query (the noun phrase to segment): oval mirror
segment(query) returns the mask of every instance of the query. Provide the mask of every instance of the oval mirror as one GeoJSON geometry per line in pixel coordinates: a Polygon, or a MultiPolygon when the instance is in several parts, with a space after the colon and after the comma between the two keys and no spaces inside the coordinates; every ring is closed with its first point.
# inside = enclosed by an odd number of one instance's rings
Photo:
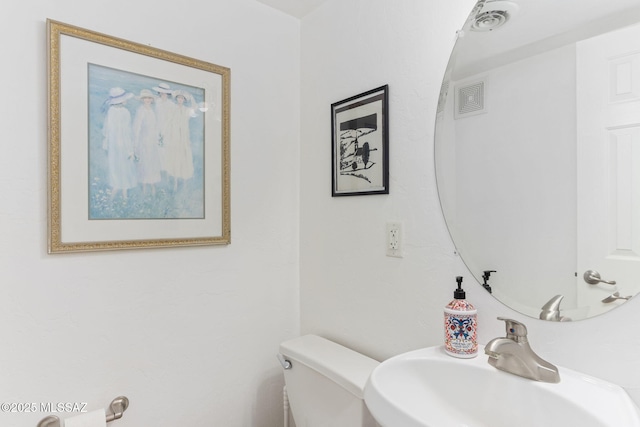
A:
{"type": "Polygon", "coordinates": [[[640,3],[636,0],[494,0],[479,0],[459,34],[443,82],[436,120],[435,145],[436,178],[443,212],[458,252],[475,278],[501,302],[528,316],[550,320],[578,320],[598,315],[626,302],[640,290],[640,3]]]}

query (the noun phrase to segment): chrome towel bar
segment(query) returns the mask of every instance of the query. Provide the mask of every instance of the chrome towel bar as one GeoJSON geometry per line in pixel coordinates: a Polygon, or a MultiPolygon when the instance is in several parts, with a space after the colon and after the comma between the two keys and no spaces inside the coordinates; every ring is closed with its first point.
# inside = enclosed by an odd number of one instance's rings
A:
{"type": "MultiPolygon", "coordinates": [[[[106,415],[106,422],[108,422],[119,419],[123,416],[124,411],[128,408],[129,404],[128,398],[124,396],[119,396],[112,401],[110,405],[111,413],[106,415]]],[[[61,427],[61,423],[59,417],[52,415],[50,415],[41,420],[36,427],[61,427]]]]}

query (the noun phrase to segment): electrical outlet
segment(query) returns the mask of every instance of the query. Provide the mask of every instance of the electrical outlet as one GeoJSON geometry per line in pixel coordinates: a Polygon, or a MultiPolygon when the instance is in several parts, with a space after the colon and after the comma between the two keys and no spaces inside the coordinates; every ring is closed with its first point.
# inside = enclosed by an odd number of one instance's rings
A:
{"type": "Polygon", "coordinates": [[[386,255],[391,257],[395,257],[402,258],[402,243],[403,239],[402,232],[402,224],[399,222],[388,222],[386,225],[386,255]]]}

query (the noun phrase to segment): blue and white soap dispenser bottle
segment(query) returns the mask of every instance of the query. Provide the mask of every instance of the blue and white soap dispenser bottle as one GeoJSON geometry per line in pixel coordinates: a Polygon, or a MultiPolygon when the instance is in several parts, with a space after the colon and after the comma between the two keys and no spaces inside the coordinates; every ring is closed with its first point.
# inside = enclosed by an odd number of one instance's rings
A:
{"type": "Polygon", "coordinates": [[[447,354],[460,358],[472,358],[476,356],[478,352],[477,337],[477,311],[473,305],[466,300],[466,294],[462,287],[463,276],[456,276],[457,288],[454,292],[454,298],[444,309],[445,350],[447,354]]]}

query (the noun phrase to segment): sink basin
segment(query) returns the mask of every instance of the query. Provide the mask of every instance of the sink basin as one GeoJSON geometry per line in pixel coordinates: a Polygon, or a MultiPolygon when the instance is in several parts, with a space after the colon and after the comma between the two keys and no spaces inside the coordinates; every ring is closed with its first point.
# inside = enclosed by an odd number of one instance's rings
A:
{"type": "Polygon", "coordinates": [[[640,411],[627,394],[620,386],[559,366],[561,381],[555,384],[533,381],[498,370],[488,364],[481,345],[479,355],[472,359],[458,359],[447,355],[442,347],[431,347],[410,352],[385,360],[373,371],[365,388],[364,397],[371,414],[382,427],[565,427],[569,426],[592,427],[640,427],[640,411]]]}

